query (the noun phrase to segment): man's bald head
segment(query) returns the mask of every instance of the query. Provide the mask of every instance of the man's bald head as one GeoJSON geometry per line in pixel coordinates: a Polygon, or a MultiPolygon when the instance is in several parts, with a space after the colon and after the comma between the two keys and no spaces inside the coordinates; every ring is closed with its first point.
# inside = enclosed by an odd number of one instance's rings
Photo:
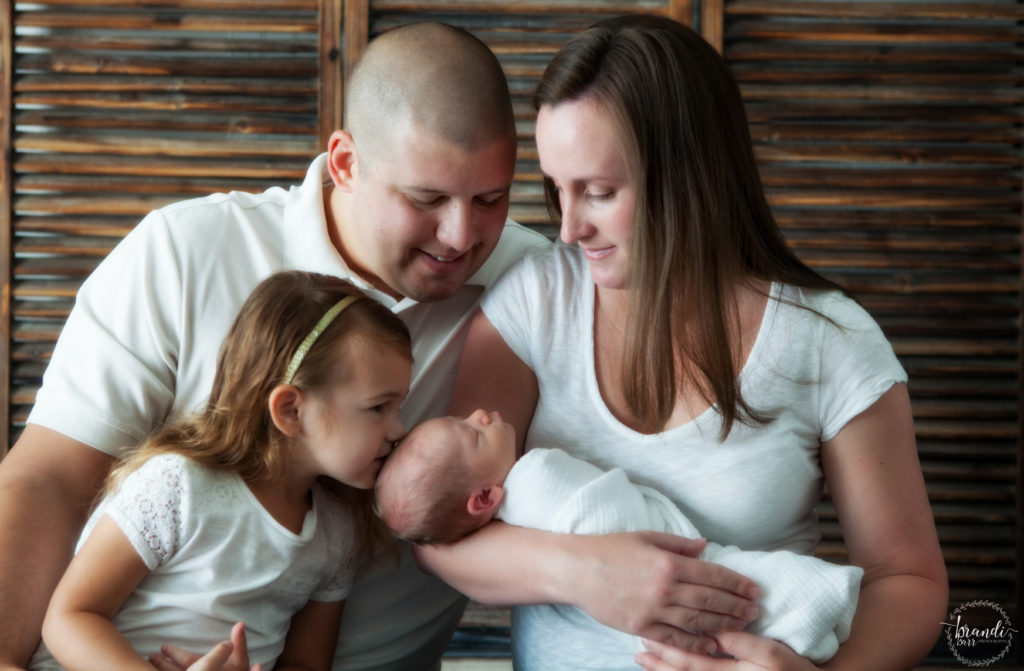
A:
{"type": "Polygon", "coordinates": [[[497,59],[487,46],[464,30],[438,23],[416,23],[393,29],[371,41],[348,81],[344,125],[362,149],[377,155],[388,148],[388,140],[398,128],[413,127],[473,152],[500,140],[515,142],[515,124],[506,80],[497,59]]]}

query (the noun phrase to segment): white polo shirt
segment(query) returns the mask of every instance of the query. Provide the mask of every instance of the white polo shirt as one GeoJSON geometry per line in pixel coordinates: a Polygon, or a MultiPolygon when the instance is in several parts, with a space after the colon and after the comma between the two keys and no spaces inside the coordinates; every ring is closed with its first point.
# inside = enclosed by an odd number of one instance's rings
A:
{"type": "MultiPolygon", "coordinates": [[[[328,180],[324,154],[313,162],[302,185],[287,190],[276,187],[259,194],[233,192],[180,202],[152,212],[115,248],[82,285],[73,310],[59,338],[28,421],[49,428],[117,457],[139,444],[154,427],[177,416],[201,410],[212,386],[219,347],[242,303],[259,282],[279,270],[296,269],[345,277],[392,309],[411,329],[415,361],[410,392],[401,414],[406,427],[446,412],[468,323],[483,292],[510,265],[531,250],[549,245],[545,236],[508,221],[497,247],[483,267],[451,299],[430,303],[394,299],[373,289],[352,273],[329,240],[321,193],[328,180]]],[[[379,569],[359,577],[346,605],[335,669],[429,669],[441,655],[464,607],[464,599],[438,580],[421,575],[405,547],[399,569],[379,569]]]]}

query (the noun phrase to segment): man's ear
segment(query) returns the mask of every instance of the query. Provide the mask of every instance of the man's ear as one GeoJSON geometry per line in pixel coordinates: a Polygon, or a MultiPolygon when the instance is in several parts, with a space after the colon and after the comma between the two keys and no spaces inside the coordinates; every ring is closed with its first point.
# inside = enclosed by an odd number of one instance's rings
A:
{"type": "Polygon", "coordinates": [[[327,167],[332,181],[335,187],[350,192],[357,159],[354,141],[350,133],[343,130],[336,130],[329,136],[327,151],[327,167]]]}
{"type": "Polygon", "coordinates": [[[480,515],[492,515],[503,498],[504,492],[502,486],[494,485],[495,486],[486,487],[475,490],[470,496],[467,502],[467,509],[470,514],[475,516],[480,515]]]}
{"type": "Polygon", "coordinates": [[[271,391],[268,401],[268,407],[271,418],[275,426],[285,435],[289,437],[295,437],[301,430],[301,421],[299,415],[299,407],[302,402],[302,392],[296,387],[289,384],[279,384],[271,391]]]}

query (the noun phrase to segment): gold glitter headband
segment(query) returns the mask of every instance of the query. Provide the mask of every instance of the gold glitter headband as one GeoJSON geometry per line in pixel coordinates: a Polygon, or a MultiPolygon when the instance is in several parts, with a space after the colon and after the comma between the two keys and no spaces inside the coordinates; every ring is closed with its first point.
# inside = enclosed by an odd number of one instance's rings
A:
{"type": "Polygon", "coordinates": [[[357,295],[349,295],[342,299],[326,312],[300,344],[287,367],[285,375],[285,383],[290,385],[303,360],[319,337],[345,309],[361,297],[357,295]]]}

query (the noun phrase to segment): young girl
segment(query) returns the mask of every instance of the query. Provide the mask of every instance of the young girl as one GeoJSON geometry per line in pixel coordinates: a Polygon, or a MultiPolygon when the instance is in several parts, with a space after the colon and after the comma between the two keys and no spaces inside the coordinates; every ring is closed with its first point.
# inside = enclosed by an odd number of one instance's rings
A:
{"type": "Polygon", "coordinates": [[[162,429],[112,473],[106,495],[90,519],[76,555],[53,595],[43,627],[44,642],[30,664],[30,669],[148,669],[249,669],[330,669],[342,608],[356,567],[384,538],[372,515],[368,497],[384,458],[403,431],[398,411],[409,387],[412,355],[408,330],[395,315],[339,278],[288,271],[263,281],[246,301],[221,347],[213,388],[204,413],[162,429]]]}

